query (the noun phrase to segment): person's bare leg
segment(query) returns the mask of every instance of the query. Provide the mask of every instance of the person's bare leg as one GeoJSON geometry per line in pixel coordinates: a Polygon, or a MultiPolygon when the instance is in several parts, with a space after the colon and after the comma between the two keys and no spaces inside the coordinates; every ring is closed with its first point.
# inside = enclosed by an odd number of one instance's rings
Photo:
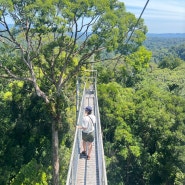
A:
{"type": "Polygon", "coordinates": [[[83,139],[83,151],[87,152],[86,151],[87,145],[85,141],[83,139]]]}
{"type": "Polygon", "coordinates": [[[90,158],[91,153],[92,149],[92,142],[88,142],[88,157],[90,158]]]}

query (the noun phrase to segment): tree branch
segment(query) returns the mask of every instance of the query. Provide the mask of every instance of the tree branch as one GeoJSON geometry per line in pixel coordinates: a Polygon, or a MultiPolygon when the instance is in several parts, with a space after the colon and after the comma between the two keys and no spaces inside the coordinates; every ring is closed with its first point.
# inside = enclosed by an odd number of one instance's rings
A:
{"type": "Polygon", "coordinates": [[[33,79],[29,78],[20,77],[11,72],[7,67],[3,66],[1,65],[3,64],[0,64],[0,68],[4,69],[4,71],[8,74],[6,75],[0,75],[0,77],[4,78],[8,78],[18,80],[24,81],[28,81],[32,82],[32,80],[33,79]]]}

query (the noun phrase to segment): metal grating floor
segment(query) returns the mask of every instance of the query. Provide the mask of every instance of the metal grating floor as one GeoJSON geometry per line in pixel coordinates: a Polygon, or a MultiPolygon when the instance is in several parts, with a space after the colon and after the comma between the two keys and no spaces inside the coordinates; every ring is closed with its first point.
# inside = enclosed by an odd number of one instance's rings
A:
{"type": "MultiPolygon", "coordinates": [[[[79,159],[77,173],[77,181],[76,185],[99,185],[98,175],[97,158],[96,143],[96,137],[94,143],[93,141],[93,146],[90,160],[86,160],[86,158],[84,157],[79,156],[79,159]]],[[[87,94],[85,98],[86,98],[85,100],[84,107],[88,106],[86,105],[94,106],[94,95],[92,94],[87,94]]],[[[82,141],[81,144],[81,150],[79,151],[82,151],[82,141]]]]}

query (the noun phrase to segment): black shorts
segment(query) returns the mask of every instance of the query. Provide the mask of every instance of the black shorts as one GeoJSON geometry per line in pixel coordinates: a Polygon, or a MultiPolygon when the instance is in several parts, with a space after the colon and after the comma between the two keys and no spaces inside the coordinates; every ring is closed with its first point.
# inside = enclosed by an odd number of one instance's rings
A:
{"type": "Polygon", "coordinates": [[[94,140],[94,131],[89,133],[84,133],[82,130],[82,139],[86,142],[93,142],[94,140]]]}

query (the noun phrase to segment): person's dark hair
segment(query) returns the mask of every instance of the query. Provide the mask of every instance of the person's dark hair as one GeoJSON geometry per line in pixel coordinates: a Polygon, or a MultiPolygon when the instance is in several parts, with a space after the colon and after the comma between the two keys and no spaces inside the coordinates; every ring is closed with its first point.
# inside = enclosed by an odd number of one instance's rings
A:
{"type": "Polygon", "coordinates": [[[90,113],[91,115],[92,109],[92,107],[91,106],[87,106],[85,109],[85,110],[89,116],[90,113]]]}

